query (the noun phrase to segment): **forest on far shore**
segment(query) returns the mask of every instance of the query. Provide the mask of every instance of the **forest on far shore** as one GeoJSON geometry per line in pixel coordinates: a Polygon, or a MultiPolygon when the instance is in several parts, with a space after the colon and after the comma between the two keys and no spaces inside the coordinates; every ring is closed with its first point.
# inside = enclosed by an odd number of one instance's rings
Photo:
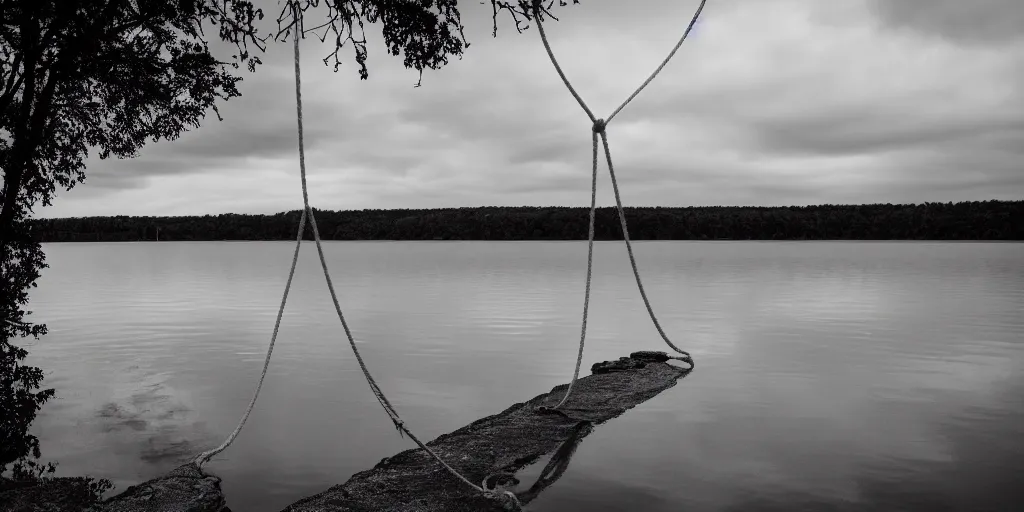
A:
{"type": "MultiPolygon", "coordinates": [[[[785,207],[656,207],[624,208],[631,239],[646,240],[1024,240],[1024,201],[984,201],[952,203],[840,205],[785,207]]],[[[579,207],[469,207],[465,208],[334,211],[314,210],[321,238],[328,240],[583,240],[587,239],[589,208],[579,207]]],[[[134,217],[128,216],[40,219],[31,220],[34,237],[41,242],[279,240],[295,240],[300,210],[267,215],[233,214],[167,217],[134,217]]],[[[597,240],[621,240],[622,233],[615,208],[598,208],[595,229],[597,240]]],[[[312,239],[311,231],[307,228],[306,239],[312,239]]]]}

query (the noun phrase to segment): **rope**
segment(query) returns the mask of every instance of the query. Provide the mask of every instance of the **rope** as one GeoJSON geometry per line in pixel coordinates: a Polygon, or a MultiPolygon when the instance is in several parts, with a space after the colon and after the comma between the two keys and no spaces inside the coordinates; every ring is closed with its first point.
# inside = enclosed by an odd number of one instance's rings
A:
{"type": "MultiPolygon", "coordinates": [[[[594,124],[595,122],[595,132],[598,120],[567,78],[557,61],[549,44],[544,30],[539,11],[541,0],[534,0],[533,8],[539,32],[546,51],[556,71],[569,91],[594,124]]],[[[595,150],[595,159],[596,157],[596,148],[595,150]]],[[[596,139],[595,141],[595,149],[596,147],[596,139]]]]}
{"type": "MultiPolygon", "coordinates": [[[[521,510],[521,503],[512,491],[486,489],[473,483],[448,464],[439,456],[416,437],[406,426],[393,406],[388,400],[370,373],[358,349],[344,316],[331,278],[321,242],[314,214],[309,202],[304,149],[303,115],[301,93],[300,46],[299,42],[301,17],[297,5],[292,4],[296,25],[293,38],[298,140],[299,146],[299,161],[304,210],[301,216],[298,239],[284,296],[285,300],[292,281],[307,216],[312,230],[320,262],[335,309],[352,350],[371,390],[400,433],[404,433],[451,474],[467,485],[490,499],[503,500],[505,506],[511,506],[513,510],[521,510]]],[[[225,448],[232,442],[241,429],[253,407],[266,374],[284,307],[283,299],[261,377],[255,393],[242,419],[236,429],[220,447],[202,454],[194,460],[200,466],[211,457],[225,448]]]]}
{"type": "Polygon", "coordinates": [[[595,234],[597,176],[598,161],[597,157],[598,147],[598,134],[596,130],[592,132],[593,150],[593,156],[591,198],[591,203],[589,215],[588,238],[588,251],[586,281],[583,314],[579,348],[573,376],[564,396],[554,409],[560,408],[568,398],[578,377],[582,362],[583,350],[586,334],[592,278],[593,249],[595,234]]]}
{"type": "Polygon", "coordinates": [[[590,212],[590,224],[588,230],[588,260],[584,306],[581,334],[576,363],[572,380],[563,397],[552,409],[557,409],[563,406],[569,397],[579,374],[584,349],[592,276],[592,259],[596,202],[596,188],[598,157],[598,135],[601,139],[616,200],[616,205],[626,247],[635,279],[643,301],[655,327],[666,344],[678,353],[682,354],[692,369],[694,365],[691,355],[678,347],[668,338],[656,316],[644,289],[629,237],[627,224],[614,172],[606,130],[607,124],[648,85],[649,85],[673,57],[689,34],[703,10],[707,0],[702,0],[682,36],[668,55],[655,70],[607,119],[597,118],[569,81],[558,62],[551,47],[543,27],[541,15],[541,0],[534,0],[532,6],[538,29],[545,50],[556,71],[566,87],[590,119],[592,123],[593,161],[592,186],[592,198],[590,212]]]}
{"type": "Polygon", "coordinates": [[[619,217],[623,233],[624,239],[631,265],[639,291],[655,327],[666,344],[678,353],[683,354],[686,358],[690,358],[691,369],[693,365],[691,355],[687,352],[677,347],[667,336],[660,324],[655,314],[643,287],[629,237],[627,223],[624,213],[611,159],[610,150],[606,132],[601,132],[602,141],[608,165],[619,217]]]}
{"type": "Polygon", "coordinates": [[[274,346],[277,338],[281,321],[295,271],[306,221],[306,212],[304,211],[300,218],[296,244],[286,284],[276,319],[261,375],[258,384],[251,400],[236,428],[221,445],[211,450],[203,452],[194,458],[193,462],[200,468],[214,456],[228,447],[238,435],[253,409],[266,376],[274,346]]]}
{"type": "Polygon", "coordinates": [[[662,62],[648,78],[607,118],[606,123],[610,121],[627,105],[648,85],[649,85],[674,56],[685,40],[691,31],[702,12],[707,0],[701,0],[701,1],[691,20],[680,39],[662,62]]]}

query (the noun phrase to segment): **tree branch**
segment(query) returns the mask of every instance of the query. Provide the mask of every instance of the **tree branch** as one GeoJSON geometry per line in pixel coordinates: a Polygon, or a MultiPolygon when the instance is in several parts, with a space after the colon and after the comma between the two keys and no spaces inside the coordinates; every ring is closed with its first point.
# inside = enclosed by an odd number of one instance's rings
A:
{"type": "Polygon", "coordinates": [[[24,82],[24,73],[19,73],[18,70],[20,68],[23,55],[22,53],[17,53],[11,66],[10,74],[4,87],[3,92],[0,96],[0,112],[5,111],[9,106],[11,101],[18,90],[24,82]]]}

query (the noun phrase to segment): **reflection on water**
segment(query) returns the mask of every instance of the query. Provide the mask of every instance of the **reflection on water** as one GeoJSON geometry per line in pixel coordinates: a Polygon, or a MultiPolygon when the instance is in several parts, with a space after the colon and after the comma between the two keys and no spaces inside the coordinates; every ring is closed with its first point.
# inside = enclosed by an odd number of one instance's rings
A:
{"type": "MultiPolygon", "coordinates": [[[[1024,345],[1024,244],[647,242],[635,247],[651,302],[671,339],[694,354],[698,369],[679,385],[593,432],[577,449],[568,470],[530,504],[532,510],[1024,510],[1024,345]]],[[[290,259],[290,243],[47,244],[48,263],[30,307],[51,333],[29,347],[31,361],[48,371],[47,383],[59,391],[34,425],[46,457],[60,461],[59,474],[89,474],[112,479],[119,489],[165,472],[189,457],[220,442],[234,427],[257,381],[290,259]]],[[[541,393],[571,377],[582,307],[586,243],[360,242],[325,246],[343,308],[377,381],[418,437],[429,439],[541,393]]],[[[241,436],[207,467],[221,476],[232,509],[274,512],[303,496],[323,490],[411,445],[394,432],[351,357],[312,249],[305,247],[262,395],[241,436]]],[[[598,243],[585,364],[662,346],[635,287],[622,243],[598,243]]]]}
{"type": "MultiPolygon", "coordinates": [[[[517,476],[511,483],[519,484],[527,475],[536,472],[534,483],[524,490],[516,488],[514,491],[520,504],[525,506],[535,500],[541,493],[560,479],[568,468],[571,459],[582,440],[593,431],[593,424],[589,422],[580,422],[565,441],[546,460],[543,465],[539,462],[519,472],[517,476]]],[[[487,489],[497,488],[497,486],[488,485],[487,489]]]]}

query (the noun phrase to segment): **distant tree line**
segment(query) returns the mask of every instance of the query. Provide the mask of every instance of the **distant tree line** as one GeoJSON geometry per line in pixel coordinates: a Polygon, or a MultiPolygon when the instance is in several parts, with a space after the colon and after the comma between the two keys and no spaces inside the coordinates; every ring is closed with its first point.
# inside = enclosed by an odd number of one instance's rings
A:
{"type": "MultiPolygon", "coordinates": [[[[838,240],[1024,240],[1024,201],[987,201],[909,205],[827,205],[796,207],[747,207],[625,208],[631,238],[639,240],[838,240]]],[[[589,209],[566,207],[475,207],[471,208],[338,211],[315,211],[322,239],[331,240],[586,240],[589,209]]],[[[288,240],[295,239],[299,210],[271,215],[232,214],[171,217],[99,217],[43,219],[33,220],[34,235],[42,242],[103,241],[151,241],[288,240]]],[[[614,240],[623,238],[615,208],[599,208],[596,217],[596,239],[614,240]]]]}

